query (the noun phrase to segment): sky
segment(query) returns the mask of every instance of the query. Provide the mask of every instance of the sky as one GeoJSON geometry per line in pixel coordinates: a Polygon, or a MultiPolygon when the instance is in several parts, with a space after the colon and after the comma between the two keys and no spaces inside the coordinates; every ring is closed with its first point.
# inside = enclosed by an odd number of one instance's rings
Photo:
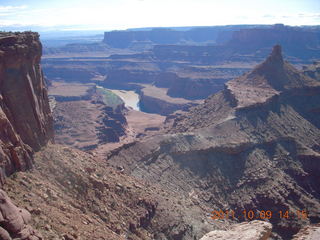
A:
{"type": "Polygon", "coordinates": [[[239,24],[269,24],[282,23],[288,25],[320,25],[320,0],[0,0],[0,29],[4,27],[14,28],[19,27],[31,28],[27,30],[33,30],[38,27],[45,29],[68,30],[109,30],[145,27],[201,26],[205,26],[239,24]]]}

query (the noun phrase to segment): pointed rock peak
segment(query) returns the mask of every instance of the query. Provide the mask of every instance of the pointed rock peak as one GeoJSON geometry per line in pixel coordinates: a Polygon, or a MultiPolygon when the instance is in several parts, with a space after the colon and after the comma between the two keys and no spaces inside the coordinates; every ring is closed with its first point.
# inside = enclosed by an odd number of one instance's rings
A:
{"type": "Polygon", "coordinates": [[[227,88],[235,98],[238,104],[238,107],[244,107],[260,103],[266,102],[267,100],[283,91],[307,87],[320,87],[320,83],[302,74],[291,65],[283,60],[280,45],[275,45],[269,57],[263,62],[257,66],[251,71],[238,78],[237,78],[226,83],[227,88]]]}
{"type": "Polygon", "coordinates": [[[281,45],[278,45],[278,44],[274,46],[272,50],[271,56],[281,56],[282,58],[282,52],[281,45]]]}
{"type": "Polygon", "coordinates": [[[273,48],[271,53],[267,60],[267,61],[278,62],[283,62],[282,51],[282,49],[280,45],[275,45],[273,48]]]}
{"type": "Polygon", "coordinates": [[[271,54],[267,58],[265,61],[258,65],[250,72],[244,76],[241,80],[242,83],[254,87],[264,87],[264,88],[268,87],[273,88],[277,90],[283,89],[284,85],[286,85],[289,80],[286,72],[291,71],[295,71],[290,66],[290,69],[283,59],[282,54],[281,45],[275,45],[272,50],[271,54]]]}

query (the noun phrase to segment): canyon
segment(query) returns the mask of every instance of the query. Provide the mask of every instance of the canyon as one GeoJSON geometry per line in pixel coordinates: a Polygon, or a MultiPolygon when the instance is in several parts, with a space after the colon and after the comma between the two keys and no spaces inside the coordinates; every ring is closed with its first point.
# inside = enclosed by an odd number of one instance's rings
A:
{"type": "MultiPolygon", "coordinates": [[[[133,90],[141,94],[145,84],[161,88],[167,88],[167,96],[184,98],[191,101],[204,99],[211,95],[223,89],[224,83],[250,70],[267,56],[270,48],[277,43],[281,44],[286,58],[299,68],[303,65],[312,63],[320,55],[319,42],[319,29],[306,27],[291,27],[277,24],[273,25],[224,26],[218,27],[179,29],[143,29],[106,32],[104,38],[100,43],[92,44],[67,45],[59,48],[47,48],[42,63],[47,79],[54,80],[74,81],[85,83],[95,83],[107,88],[116,89],[133,90]],[[145,46],[136,50],[131,44],[145,46]],[[64,53],[58,56],[57,52],[64,53]],[[125,44],[117,47],[117,44],[125,44]]],[[[157,102],[162,102],[162,109],[167,107],[177,109],[170,102],[160,98],[157,102]]],[[[149,105],[148,100],[155,102],[154,98],[147,98],[145,105],[149,105]]],[[[154,107],[151,112],[156,112],[159,107],[154,107]]],[[[160,110],[161,114],[172,111],[160,110]]],[[[185,106],[180,106],[180,109],[185,109],[185,106]]]]}
{"type": "Polygon", "coordinates": [[[210,97],[203,103],[193,108],[188,112],[177,115],[168,127],[167,134],[153,137],[111,151],[108,157],[108,162],[115,166],[124,166],[126,173],[161,185],[186,195],[195,196],[201,203],[214,209],[233,210],[239,217],[243,210],[256,209],[256,211],[280,211],[287,209],[293,212],[302,207],[308,210],[309,220],[291,216],[289,220],[275,217],[268,220],[273,224],[274,238],[290,239],[303,224],[319,222],[319,190],[316,184],[319,155],[319,125],[317,114],[319,108],[320,82],[304,75],[282,59],[281,46],[275,46],[271,54],[266,60],[251,71],[227,83],[225,89],[210,97]]]}
{"type": "Polygon", "coordinates": [[[0,150],[1,176],[0,205],[0,239],[131,239],[187,240],[202,239],[315,239],[319,236],[320,208],[319,170],[320,100],[319,64],[316,60],[319,56],[319,28],[295,28],[278,24],[271,26],[235,26],[176,29],[141,29],[105,33],[103,42],[95,44],[78,44],[55,48],[47,47],[40,66],[42,47],[38,33],[0,33],[0,150]],[[139,96],[139,109],[129,106],[133,96],[139,96]],[[277,38],[283,46],[273,44],[277,38]]]}
{"type": "MultiPolygon", "coordinates": [[[[29,32],[11,34],[1,33],[1,112],[1,167],[2,176],[0,198],[0,237],[5,240],[18,239],[32,240],[49,239],[93,239],[97,238],[106,239],[150,239],[154,236],[161,235],[174,237],[193,225],[199,225],[197,232],[200,236],[209,230],[202,222],[200,217],[202,210],[199,206],[193,206],[188,199],[178,201],[171,192],[163,189],[159,186],[148,184],[125,175],[119,170],[114,169],[109,166],[98,156],[53,143],[53,120],[43,76],[39,63],[42,49],[38,34],[29,32]],[[189,206],[189,216],[197,215],[197,217],[181,220],[181,216],[185,214],[185,206],[189,206]],[[173,222],[167,222],[169,217],[173,222]]],[[[69,86],[63,85],[74,95],[86,96],[88,92],[81,86],[73,85],[73,91],[69,86]]],[[[66,98],[65,91],[58,91],[56,85],[55,92],[56,97],[63,93],[63,101],[68,102],[85,101],[82,99],[66,98]]],[[[52,107],[57,108],[57,103],[51,102],[52,107]]],[[[92,86],[89,87],[90,96],[92,93],[92,86]]]]}
{"type": "MultiPolygon", "coordinates": [[[[319,36],[319,29],[308,27],[291,27],[277,24],[273,25],[224,26],[203,28],[167,29],[138,29],[106,32],[102,41],[98,43],[86,44],[71,44],[58,48],[46,47],[42,62],[47,81],[83,84],[92,84],[116,91],[133,91],[139,95],[139,112],[125,110],[120,113],[134,118],[131,120],[127,119],[127,122],[137,123],[136,118],[141,118],[141,122],[147,122],[151,119],[156,124],[136,128],[131,124],[120,127],[129,129],[116,137],[111,133],[113,142],[129,142],[136,138],[140,138],[161,131],[165,116],[169,118],[176,111],[186,111],[202,102],[207,97],[224,89],[224,84],[250,70],[267,56],[270,49],[277,41],[282,44],[284,54],[296,67],[301,68],[315,60],[320,53],[318,48],[319,36]],[[125,44],[117,47],[116,43],[125,44]],[[132,47],[138,44],[140,48],[132,47]],[[294,46],[289,42],[294,42],[294,46]]],[[[90,104],[88,109],[96,109],[96,116],[90,120],[93,135],[89,133],[87,141],[76,137],[70,137],[58,130],[57,138],[60,143],[91,149],[98,148],[97,143],[109,142],[99,140],[99,128],[102,135],[106,136],[101,125],[94,120],[105,113],[98,106],[90,104]]],[[[70,102],[61,104],[70,110],[72,106],[70,102]]],[[[93,112],[88,111],[87,115],[91,116],[93,112]]],[[[61,109],[62,114],[68,111],[61,109]]],[[[79,115],[85,115],[84,111],[79,115]]],[[[76,131],[73,135],[79,135],[76,131]]],[[[79,108],[74,105],[75,110],[79,108]]],[[[104,124],[102,120],[97,121],[104,124]]]]}

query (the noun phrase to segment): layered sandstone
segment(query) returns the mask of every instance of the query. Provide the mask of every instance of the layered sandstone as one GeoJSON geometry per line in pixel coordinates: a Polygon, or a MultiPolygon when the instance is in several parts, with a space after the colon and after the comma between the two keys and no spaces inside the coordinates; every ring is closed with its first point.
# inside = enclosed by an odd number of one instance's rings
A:
{"type": "Polygon", "coordinates": [[[145,86],[140,92],[140,107],[144,112],[151,113],[156,113],[162,115],[168,115],[178,110],[182,110],[185,111],[201,102],[200,100],[196,100],[192,101],[181,98],[174,98],[167,95],[168,89],[164,88],[158,88],[154,86],[144,85],[145,86]]]}
{"type": "Polygon", "coordinates": [[[90,100],[92,97],[96,92],[96,85],[94,84],[85,84],[73,83],[67,84],[63,82],[53,82],[49,88],[49,96],[53,96],[55,100],[61,102],[71,101],[90,100]]]}
{"type": "Polygon", "coordinates": [[[192,27],[155,28],[151,29],[146,28],[138,29],[131,29],[119,31],[104,32],[104,38],[103,42],[107,44],[112,47],[119,48],[134,48],[138,45],[142,45],[167,44],[179,44],[183,43],[197,45],[195,44],[200,44],[205,45],[211,43],[217,42],[221,43],[226,41],[230,39],[231,33],[242,28],[248,28],[259,27],[255,25],[226,25],[228,26],[192,27]]]}
{"type": "Polygon", "coordinates": [[[317,32],[309,29],[302,29],[304,28],[286,26],[281,24],[277,24],[269,28],[259,28],[243,29],[234,32],[231,41],[232,44],[245,45],[247,49],[251,48],[262,47],[269,47],[277,43],[285,47],[290,49],[294,48],[297,44],[305,48],[317,47],[319,43],[319,37],[317,32]]]}
{"type": "Polygon", "coordinates": [[[177,43],[182,38],[183,32],[177,31],[170,29],[153,29],[150,31],[119,31],[105,32],[104,37],[104,43],[106,43],[113,47],[120,48],[127,48],[133,43],[137,41],[142,42],[160,43],[164,44],[171,43],[177,43]]]}
{"type": "Polygon", "coordinates": [[[32,155],[33,151],[37,151],[49,141],[53,138],[53,122],[48,99],[47,91],[45,87],[42,71],[40,65],[40,60],[42,52],[42,47],[37,33],[25,32],[23,33],[1,33],[0,36],[0,136],[0,174],[2,184],[4,176],[9,175],[16,171],[29,169],[32,165],[32,155]]]}

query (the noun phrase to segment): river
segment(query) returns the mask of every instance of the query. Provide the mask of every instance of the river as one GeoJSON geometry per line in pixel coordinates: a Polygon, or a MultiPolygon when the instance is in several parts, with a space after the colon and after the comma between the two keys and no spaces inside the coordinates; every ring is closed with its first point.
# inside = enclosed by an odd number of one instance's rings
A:
{"type": "MultiPolygon", "coordinates": [[[[134,91],[122,90],[118,90],[103,88],[112,92],[118,96],[125,102],[125,106],[133,108],[135,110],[140,111],[139,102],[139,95],[134,91]]],[[[103,87],[97,86],[101,88],[103,87]]]]}

